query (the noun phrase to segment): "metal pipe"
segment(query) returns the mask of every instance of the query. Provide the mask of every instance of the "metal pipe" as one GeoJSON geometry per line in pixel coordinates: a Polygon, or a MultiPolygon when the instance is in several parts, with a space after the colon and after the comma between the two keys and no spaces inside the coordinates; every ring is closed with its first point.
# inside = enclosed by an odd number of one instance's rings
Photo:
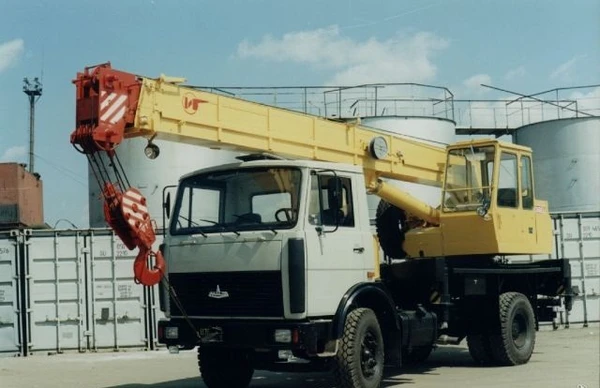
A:
{"type": "Polygon", "coordinates": [[[113,317],[113,325],[114,345],[114,349],[117,350],[119,349],[118,337],[118,333],[117,306],[117,288],[116,279],[117,255],[114,248],[117,242],[115,238],[114,230],[111,234],[111,244],[113,247],[111,260],[112,282],[112,295],[113,317]]]}
{"type": "Polygon", "coordinates": [[[402,190],[398,189],[393,185],[385,182],[379,179],[375,182],[370,183],[368,189],[369,191],[397,207],[406,211],[419,218],[432,224],[439,225],[440,221],[440,211],[421,201],[402,190]]]}
{"type": "Polygon", "coordinates": [[[59,284],[59,279],[58,246],[57,232],[55,230],[54,235],[53,245],[54,249],[53,251],[54,257],[54,274],[55,302],[56,326],[56,349],[57,353],[61,353],[60,332],[60,309],[59,305],[60,301],[59,284]]]}
{"type": "Polygon", "coordinates": [[[578,215],[578,238],[579,252],[579,256],[581,275],[582,280],[581,280],[583,300],[583,304],[584,322],[583,326],[588,328],[588,318],[587,303],[586,286],[585,263],[585,256],[583,250],[583,246],[584,242],[583,238],[582,221],[582,216],[580,212],[578,215]]]}

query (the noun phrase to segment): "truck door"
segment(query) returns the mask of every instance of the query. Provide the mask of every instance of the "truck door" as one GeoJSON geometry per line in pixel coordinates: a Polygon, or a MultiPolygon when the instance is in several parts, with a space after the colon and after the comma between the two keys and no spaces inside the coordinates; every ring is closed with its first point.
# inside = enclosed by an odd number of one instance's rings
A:
{"type": "Polygon", "coordinates": [[[365,255],[372,253],[372,249],[366,246],[356,217],[358,213],[353,195],[352,180],[350,176],[328,174],[324,175],[310,175],[308,206],[306,225],[307,264],[307,312],[309,316],[322,316],[331,315],[335,312],[340,301],[345,292],[353,285],[366,279],[364,260],[365,255]]]}
{"type": "Polygon", "coordinates": [[[522,155],[520,159],[520,193],[522,210],[521,227],[522,236],[521,237],[523,242],[533,249],[537,243],[536,219],[534,209],[534,198],[532,174],[532,166],[530,156],[522,155]]]}
{"type": "Polygon", "coordinates": [[[498,220],[499,241],[501,242],[500,252],[520,252],[519,246],[522,246],[521,234],[522,228],[518,179],[518,159],[517,154],[502,151],[500,155],[500,162],[498,166],[498,188],[496,196],[496,201],[498,220]]]}

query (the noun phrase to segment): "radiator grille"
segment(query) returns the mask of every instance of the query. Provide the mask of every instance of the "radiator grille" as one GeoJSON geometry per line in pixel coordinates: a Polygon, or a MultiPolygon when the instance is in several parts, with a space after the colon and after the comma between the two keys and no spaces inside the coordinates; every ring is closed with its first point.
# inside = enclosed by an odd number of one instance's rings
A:
{"type": "MultiPolygon", "coordinates": [[[[200,273],[169,273],[169,280],[183,306],[188,316],[232,316],[283,317],[283,303],[281,271],[261,271],[259,272],[222,272],[200,273]]],[[[182,315],[171,297],[171,315],[176,316],[182,315]]]]}

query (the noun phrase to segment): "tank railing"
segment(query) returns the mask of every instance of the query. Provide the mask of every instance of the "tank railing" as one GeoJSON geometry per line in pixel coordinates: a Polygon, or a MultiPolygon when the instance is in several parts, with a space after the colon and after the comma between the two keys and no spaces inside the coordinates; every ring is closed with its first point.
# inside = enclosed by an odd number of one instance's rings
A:
{"type": "MultiPolygon", "coordinates": [[[[570,91],[571,93],[570,99],[578,101],[587,100],[598,100],[595,106],[587,107],[589,106],[581,107],[576,105],[575,109],[566,109],[574,111],[575,115],[574,117],[589,116],[598,116],[597,112],[600,112],[600,84],[592,84],[590,85],[586,85],[556,88],[547,90],[524,96],[518,97],[508,102],[507,105],[519,102],[524,99],[531,98],[538,100],[540,100],[535,97],[547,94],[554,94],[554,98],[552,101],[555,103],[557,116],[560,118],[561,112],[565,110],[564,106],[561,109],[559,102],[563,101],[560,96],[561,92],[570,91]],[[578,95],[572,91],[581,90],[582,89],[595,89],[589,93],[589,97],[582,95],[578,95]],[[596,113],[590,113],[590,111],[596,113]]],[[[546,102],[550,102],[547,99],[546,102]]]]}
{"type": "Polygon", "coordinates": [[[232,97],[236,97],[269,105],[315,115],[326,117],[342,119],[356,117],[390,115],[394,112],[398,114],[408,114],[414,111],[414,115],[441,117],[452,119],[454,114],[453,94],[446,88],[430,85],[411,83],[388,83],[384,84],[368,84],[357,86],[321,86],[241,87],[207,86],[192,86],[192,87],[232,97]]]}
{"type": "Polygon", "coordinates": [[[342,117],[363,117],[367,116],[371,117],[392,116],[433,117],[454,120],[454,112],[450,107],[443,105],[443,109],[438,109],[440,103],[445,101],[441,99],[417,98],[380,98],[376,101],[368,98],[362,98],[352,101],[344,101],[344,103],[352,102],[348,107],[347,113],[342,112],[342,117]]]}
{"type": "Polygon", "coordinates": [[[397,103],[406,104],[405,110],[416,109],[423,111],[425,116],[430,117],[428,110],[435,112],[435,106],[441,103],[445,105],[444,110],[447,114],[446,118],[453,119],[453,101],[454,95],[445,87],[416,83],[380,83],[339,87],[324,92],[324,103],[327,117],[335,117],[344,118],[362,116],[374,117],[391,114],[389,112],[395,100],[396,107],[394,111],[398,112],[397,103]],[[429,105],[424,111],[416,104],[429,105]]]}
{"type": "Polygon", "coordinates": [[[289,86],[271,87],[267,86],[249,87],[233,87],[221,86],[217,87],[203,86],[193,86],[196,88],[232,97],[236,97],[255,102],[314,115],[322,116],[326,116],[323,100],[323,93],[336,87],[316,86],[289,86]]]}
{"type": "Polygon", "coordinates": [[[578,101],[574,100],[552,100],[552,105],[547,104],[547,101],[535,99],[521,99],[518,104],[512,105],[508,104],[509,100],[480,99],[476,100],[468,99],[469,100],[455,99],[454,102],[456,110],[455,115],[457,127],[470,128],[511,129],[538,122],[562,118],[574,117],[578,117],[577,112],[578,101]],[[559,105],[558,112],[554,105],[559,105]]]}
{"type": "Polygon", "coordinates": [[[512,129],[525,125],[547,120],[576,117],[600,115],[600,85],[590,85],[565,88],[558,88],[514,99],[455,99],[453,94],[447,88],[417,83],[389,83],[385,84],[368,84],[357,86],[305,86],[257,87],[198,87],[209,91],[282,108],[319,116],[340,119],[357,117],[412,116],[444,118],[455,121],[458,127],[480,129],[512,129]],[[573,98],[564,99],[556,98],[562,92],[574,89],[597,88],[588,93],[572,92],[573,98]],[[553,99],[541,99],[535,96],[547,93],[554,93],[553,99]]]}

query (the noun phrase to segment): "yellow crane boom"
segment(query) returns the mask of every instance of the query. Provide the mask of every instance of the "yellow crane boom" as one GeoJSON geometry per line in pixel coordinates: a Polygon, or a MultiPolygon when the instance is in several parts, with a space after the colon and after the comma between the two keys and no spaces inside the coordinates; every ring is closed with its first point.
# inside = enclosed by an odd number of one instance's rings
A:
{"type": "Polygon", "coordinates": [[[154,79],[142,77],[112,69],[109,63],[85,69],[74,82],[78,87],[77,129],[72,136],[72,142],[84,147],[90,137],[94,138],[100,149],[111,150],[124,138],[145,137],[151,140],[161,139],[213,148],[251,152],[266,152],[288,157],[350,164],[362,166],[365,173],[367,189],[399,207],[433,224],[439,224],[439,211],[378,178],[386,178],[434,186],[442,186],[446,154],[445,149],[397,135],[360,125],[359,120],[348,122],[337,121],[182,86],[184,79],[164,76],[154,79]],[[380,154],[375,158],[373,147],[379,147],[380,154]]]}

